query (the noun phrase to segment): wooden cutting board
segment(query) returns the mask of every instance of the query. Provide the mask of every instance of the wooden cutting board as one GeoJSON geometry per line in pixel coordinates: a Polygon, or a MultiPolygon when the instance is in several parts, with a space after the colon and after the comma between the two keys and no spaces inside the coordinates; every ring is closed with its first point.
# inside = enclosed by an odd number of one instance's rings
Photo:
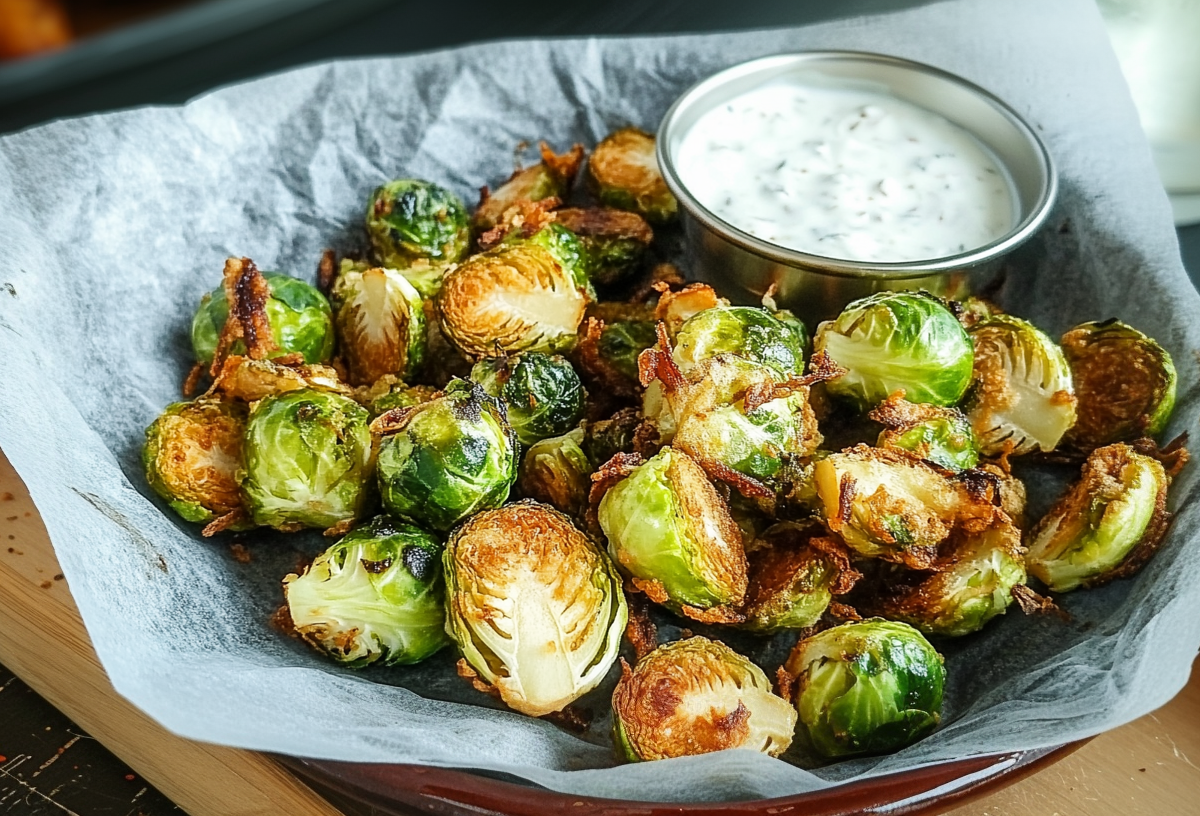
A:
{"type": "MultiPolygon", "coordinates": [[[[188,741],[166,731],[115,692],[97,659],[39,517],[20,479],[0,452],[0,661],[192,816],[340,816],[340,812],[272,760],[261,754],[188,741]]],[[[990,796],[952,811],[953,816],[1186,816],[1200,813],[1200,766],[1200,727],[1200,678],[1194,677],[1186,690],[1162,710],[1097,739],[1049,769],[990,796]]]]}

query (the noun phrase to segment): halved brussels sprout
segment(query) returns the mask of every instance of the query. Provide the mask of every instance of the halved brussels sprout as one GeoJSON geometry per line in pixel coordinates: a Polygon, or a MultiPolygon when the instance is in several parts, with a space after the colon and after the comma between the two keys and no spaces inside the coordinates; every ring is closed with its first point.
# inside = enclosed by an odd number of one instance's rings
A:
{"type": "Polygon", "coordinates": [[[504,239],[503,244],[510,246],[538,246],[548,251],[561,266],[568,272],[578,288],[586,293],[589,301],[595,300],[595,293],[590,280],[591,256],[585,244],[570,230],[558,223],[550,222],[527,236],[522,232],[514,232],[504,239]]]}
{"type": "Polygon", "coordinates": [[[653,601],[696,615],[698,610],[735,607],[743,601],[747,584],[747,564],[740,531],[730,516],[728,507],[698,464],[683,452],[667,447],[607,489],[599,503],[598,521],[608,541],[611,557],[653,601]]]}
{"type": "Polygon", "coordinates": [[[239,474],[244,503],[256,524],[289,531],[305,527],[325,529],[360,517],[369,494],[369,481],[374,453],[366,410],[347,397],[306,388],[265,397],[253,406],[246,429],[244,448],[244,470],[239,474]]]}
{"type": "Polygon", "coordinates": [[[478,231],[488,230],[500,223],[505,212],[522,201],[536,202],[551,198],[564,199],[584,159],[584,147],[576,143],[568,153],[557,155],[552,152],[546,143],[540,144],[541,163],[515,172],[510,178],[494,191],[490,191],[485,187],[481,193],[481,199],[473,218],[473,224],[478,231]]]}
{"type": "Polygon", "coordinates": [[[581,426],[564,435],[548,438],[535,443],[526,451],[519,469],[517,487],[522,495],[549,505],[574,518],[582,518],[587,508],[591,485],[590,476],[594,469],[588,457],[581,447],[585,439],[585,430],[581,426]]]}
{"type": "Polygon", "coordinates": [[[863,556],[903,563],[915,569],[930,569],[937,558],[937,549],[956,523],[969,520],[986,529],[1000,512],[994,504],[998,489],[995,478],[978,470],[964,471],[951,480],[940,469],[906,452],[859,445],[817,461],[812,473],[827,525],[863,556]]]}
{"type": "Polygon", "coordinates": [[[590,257],[589,276],[595,285],[609,287],[626,281],[636,270],[653,239],[653,231],[643,218],[635,213],[604,207],[592,208],[568,208],[555,211],[557,222],[580,238],[590,257]]]}
{"type": "Polygon", "coordinates": [[[457,262],[467,254],[471,240],[468,216],[462,201],[453,193],[435,184],[419,180],[396,179],[375,189],[368,203],[366,214],[366,229],[376,258],[383,267],[402,269],[419,262],[441,265],[457,262]]]}
{"type": "Polygon", "coordinates": [[[829,758],[894,751],[913,743],[933,730],[940,720],[945,674],[942,657],[918,631],[904,623],[874,619],[832,627],[797,644],[785,667],[795,680],[794,698],[800,721],[814,749],[829,758]]]}
{"type": "MultiPolygon", "coordinates": [[[[264,312],[275,347],[267,356],[272,358],[299,353],[309,365],[329,361],[334,352],[335,334],[330,306],[324,295],[314,287],[302,281],[277,272],[264,272],[270,295],[264,303],[264,312]]],[[[229,304],[224,285],[204,295],[192,322],[191,337],[195,359],[202,365],[211,365],[229,314],[229,304]]],[[[248,350],[243,340],[237,339],[225,350],[227,354],[246,355],[248,350]]]]}
{"type": "Polygon", "coordinates": [[[236,474],[241,465],[243,440],[247,413],[245,407],[237,403],[202,398],[195,401],[172,403],[146,430],[142,459],[148,484],[186,521],[204,523],[241,509],[242,505],[236,474]]]}
{"type": "Polygon", "coordinates": [[[493,358],[477,362],[471,372],[471,379],[480,385],[491,396],[501,400],[506,406],[507,418],[519,441],[527,446],[543,439],[564,434],[579,422],[584,412],[586,395],[579,377],[570,362],[560,356],[531,352],[508,358],[493,358]]]}
{"type": "Polygon", "coordinates": [[[788,312],[771,312],[763,308],[734,306],[718,306],[697,313],[684,322],[675,337],[674,360],[686,376],[701,361],[723,354],[733,354],[769,367],[785,378],[798,377],[804,374],[807,333],[803,325],[788,312]]]}
{"type": "Polygon", "coordinates": [[[909,451],[921,458],[948,469],[956,471],[975,467],[979,460],[979,443],[967,417],[957,409],[925,404],[908,403],[901,392],[897,392],[870,412],[869,418],[885,426],[878,439],[878,447],[909,451]]]}
{"type": "Polygon", "coordinates": [[[282,580],[288,608],[296,632],[309,644],[338,662],[355,668],[377,663],[381,665],[406,665],[420,662],[451,642],[446,634],[441,559],[442,546],[437,538],[418,528],[382,515],[355,529],[315,558],[301,575],[290,574],[282,580]]]}
{"type": "Polygon", "coordinates": [[[1076,419],[1076,403],[1070,370],[1060,348],[1046,335],[1027,321],[1007,315],[995,315],[979,322],[969,331],[975,347],[974,368],[976,387],[969,400],[967,412],[985,455],[999,455],[1005,451],[1017,455],[1038,450],[1052,452],[1076,419]]]}
{"type": "Polygon", "coordinates": [[[994,617],[1004,613],[1013,600],[1013,587],[1026,581],[1026,572],[1019,530],[1006,521],[980,533],[955,536],[947,543],[949,550],[939,561],[933,574],[918,573],[889,591],[880,611],[886,618],[907,622],[928,635],[962,636],[979,630],[994,617]]]}
{"type": "Polygon", "coordinates": [[[749,555],[749,582],[744,611],[747,629],[767,633],[788,629],[804,629],[817,623],[836,596],[847,593],[860,575],[852,568],[844,547],[829,535],[819,522],[803,524],[780,522],[765,530],[756,541],[757,547],[749,555]]]}
{"type": "Polygon", "coordinates": [[[551,252],[537,245],[502,246],[474,256],[451,271],[445,278],[438,300],[442,327],[447,337],[464,354],[474,359],[526,351],[559,352],[573,348],[589,299],[587,291],[551,252]]]}
{"type": "Polygon", "coordinates": [[[468,665],[487,683],[493,686],[507,706],[534,717],[556,712],[597,686],[615,661],[629,615],[618,573],[603,552],[564,515],[537,502],[519,502],[475,515],[454,532],[443,555],[447,581],[447,631],[456,640],[468,665]]]}
{"type": "Polygon", "coordinates": [[[966,332],[950,310],[937,298],[921,292],[884,292],[851,302],[835,320],[822,323],[817,330],[814,346],[816,351],[825,351],[834,362],[848,371],[827,384],[830,394],[855,402],[862,410],[880,402],[897,390],[904,390],[908,401],[946,406],[958,403],[971,383],[973,358],[972,345],[966,332]]]}
{"type": "Polygon", "coordinates": [[[1026,563],[1029,572],[1054,592],[1066,592],[1081,586],[1089,587],[1136,573],[1154,553],[1165,534],[1170,519],[1165,509],[1169,478],[1161,463],[1150,456],[1139,453],[1127,444],[1114,444],[1095,450],[1084,464],[1081,477],[1038,523],[1029,535],[1026,563]]]}
{"type": "Polygon", "coordinates": [[[416,289],[398,271],[382,268],[342,271],[335,280],[331,292],[342,357],[347,364],[351,385],[368,385],[387,374],[407,378],[416,373],[424,359],[426,331],[423,301],[416,289]]]}
{"type": "Polygon", "coordinates": [[[664,181],[659,168],[656,153],[655,136],[631,127],[618,130],[610,134],[596,146],[588,162],[588,180],[593,191],[603,204],[619,209],[637,212],[653,223],[664,223],[676,217],[678,207],[677,202],[664,181]]]}
{"type": "Polygon", "coordinates": [[[785,752],[793,739],[797,713],[790,703],[773,693],[770,681],[759,667],[722,643],[698,636],[660,646],[639,660],[632,671],[626,663],[613,694],[614,738],[619,751],[630,761],[646,761],[708,753],[728,749],[748,749],[776,757],[785,752]]]}
{"type": "Polygon", "coordinates": [[[1068,433],[1068,439],[1075,447],[1087,451],[1116,442],[1129,442],[1141,437],[1155,437],[1164,430],[1175,406],[1177,375],[1170,354],[1155,341],[1137,330],[1116,320],[1081,324],[1062,336],[1063,351],[1072,371],[1078,403],[1076,424],[1068,433]]]}
{"type": "Polygon", "coordinates": [[[456,379],[448,385],[442,396],[420,405],[383,414],[372,423],[373,432],[385,434],[380,444],[377,466],[378,483],[384,507],[389,513],[438,530],[447,530],[478,511],[498,506],[506,500],[517,473],[517,443],[503,415],[503,407],[475,384],[456,379]]]}

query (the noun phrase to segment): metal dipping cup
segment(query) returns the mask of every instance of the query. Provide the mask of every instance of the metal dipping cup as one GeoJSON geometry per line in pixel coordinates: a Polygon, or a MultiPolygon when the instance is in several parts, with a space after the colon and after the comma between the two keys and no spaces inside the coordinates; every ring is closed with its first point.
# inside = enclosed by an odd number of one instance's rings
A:
{"type": "Polygon", "coordinates": [[[1057,181],[1053,159],[1031,127],[1010,107],[989,92],[961,78],[931,66],[881,54],[843,51],[814,51],[764,57],[730,67],[692,86],[668,110],[657,133],[657,159],[666,183],[679,201],[691,273],[737,303],[758,304],[773,285],[775,302],[811,324],[835,316],[848,302],[881,290],[922,289],[950,298],[976,291],[996,276],[1001,258],[1030,237],[1043,223],[1056,199],[1057,181]],[[864,262],[831,258],[781,247],[736,228],[706,209],[693,197],[678,173],[674,158],[691,126],[707,111],[760,86],[778,81],[794,80],[821,87],[840,87],[887,93],[944,117],[973,135],[989,149],[1008,176],[1017,211],[1013,229],[995,241],[952,256],[895,263],[864,262]]]}

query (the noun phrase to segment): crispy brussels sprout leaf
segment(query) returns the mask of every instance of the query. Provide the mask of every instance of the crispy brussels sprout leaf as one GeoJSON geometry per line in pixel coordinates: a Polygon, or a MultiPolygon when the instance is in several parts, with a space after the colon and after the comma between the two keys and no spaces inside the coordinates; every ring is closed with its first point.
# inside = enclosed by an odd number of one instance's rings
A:
{"type": "Polygon", "coordinates": [[[870,412],[869,418],[885,426],[877,442],[878,447],[910,451],[919,457],[949,470],[961,470],[975,467],[979,460],[979,443],[967,417],[960,410],[927,404],[908,403],[901,392],[897,392],[870,412]]]}
{"type": "Polygon", "coordinates": [[[282,580],[289,612],[297,633],[312,646],[339,663],[355,668],[377,663],[381,665],[413,664],[425,659],[450,642],[446,634],[440,541],[414,526],[381,515],[354,530],[317,557],[301,575],[291,574],[282,580]]]}
{"type": "Polygon", "coordinates": [[[374,453],[366,410],[347,397],[308,388],[267,396],[253,406],[247,426],[244,447],[244,468],[240,477],[244,503],[256,524],[287,530],[309,527],[325,529],[359,517],[368,498],[370,475],[374,453]]]}
{"type": "Polygon", "coordinates": [[[364,270],[342,271],[335,280],[331,292],[341,353],[349,371],[349,379],[352,385],[369,385],[387,374],[407,378],[416,373],[424,359],[426,332],[424,308],[421,296],[405,277],[395,270],[372,268],[364,270]]]}
{"type": "Polygon", "coordinates": [[[701,637],[662,645],[641,659],[631,671],[626,663],[613,695],[614,737],[619,751],[631,761],[648,761],[739,748],[778,756],[788,749],[796,726],[796,712],[789,702],[772,693],[770,681],[759,667],[724,644],[701,637]]]}
{"type": "Polygon", "coordinates": [[[836,364],[846,369],[848,373],[828,383],[828,391],[865,409],[882,401],[897,390],[904,390],[908,401],[946,406],[955,404],[961,399],[971,382],[973,361],[972,344],[966,332],[952,313],[941,301],[925,293],[909,292],[883,292],[853,302],[834,320],[823,323],[818,327],[814,344],[815,351],[825,351],[836,364]]]}
{"type": "Polygon", "coordinates": [[[729,306],[729,301],[719,296],[713,288],[704,283],[691,283],[677,290],[672,290],[665,284],[656,284],[656,289],[661,293],[654,312],[655,321],[665,324],[669,337],[674,338],[687,320],[697,314],[710,309],[729,306]]]}
{"type": "Polygon", "coordinates": [[[945,677],[942,658],[918,631],[903,623],[875,619],[836,626],[798,643],[785,667],[795,680],[795,702],[802,727],[816,751],[829,758],[888,752],[910,745],[933,730],[939,723],[945,677]]]}
{"type": "Polygon", "coordinates": [[[519,469],[517,488],[522,495],[548,505],[576,519],[582,519],[587,509],[593,466],[581,447],[585,439],[585,431],[581,426],[564,435],[544,439],[533,444],[526,452],[519,469]]]}
{"type": "Polygon", "coordinates": [[[817,623],[835,597],[849,591],[861,575],[852,567],[847,551],[841,543],[830,536],[820,523],[797,524],[781,522],[764,531],[756,542],[756,549],[749,554],[749,582],[744,611],[747,628],[757,632],[770,633],[787,629],[804,629],[817,623]]]}
{"type": "Polygon", "coordinates": [[[495,358],[481,361],[472,368],[471,379],[482,386],[485,392],[505,403],[508,420],[520,442],[528,446],[548,437],[562,435],[575,426],[583,416],[586,395],[581,382],[571,363],[561,356],[531,352],[508,358],[495,358]]]}
{"type": "Polygon", "coordinates": [[[456,262],[467,254],[470,244],[470,231],[467,212],[461,200],[453,193],[435,184],[419,180],[397,179],[376,188],[367,204],[366,229],[376,258],[383,267],[401,269],[422,262],[442,265],[456,262]]]}
{"type": "Polygon", "coordinates": [[[604,553],[563,514],[535,502],[520,502],[475,515],[453,533],[444,554],[447,588],[448,631],[457,642],[467,662],[482,679],[493,686],[507,706],[534,717],[557,712],[598,685],[615,661],[629,614],[618,574],[604,553]]]}
{"type": "Polygon", "coordinates": [[[997,455],[1006,452],[1017,455],[1039,450],[1046,452],[1054,450],[1063,436],[1076,421],[1076,403],[1070,370],[1061,349],[1046,335],[1027,321],[1007,315],[997,315],[978,322],[969,332],[975,348],[974,364],[975,388],[969,400],[967,412],[985,455],[997,455]]]}
{"type": "Polygon", "coordinates": [[[1154,340],[1119,320],[1081,324],[1062,336],[1063,351],[1073,373],[1078,401],[1078,416],[1075,425],[1068,433],[1068,441],[1076,448],[1087,451],[1116,442],[1129,442],[1144,436],[1155,437],[1164,430],[1174,408],[1177,383],[1176,369],[1168,352],[1154,340]]]}
{"type": "Polygon", "coordinates": [[[585,151],[582,145],[576,144],[567,154],[555,155],[543,141],[540,145],[541,163],[516,172],[494,192],[485,187],[481,190],[481,199],[473,218],[473,224],[477,231],[489,230],[501,222],[506,211],[524,201],[536,202],[551,198],[564,199],[583,161],[585,151]]]}
{"type": "Polygon", "coordinates": [[[220,369],[216,374],[210,393],[251,403],[271,395],[304,389],[310,389],[349,396],[353,391],[339,380],[335,369],[322,365],[306,365],[302,363],[291,363],[281,358],[274,360],[255,360],[235,355],[225,358],[220,369]]]}
{"type": "Polygon", "coordinates": [[[557,222],[580,238],[589,255],[590,262],[589,271],[592,282],[597,286],[610,287],[628,281],[637,268],[653,239],[653,231],[643,218],[635,213],[606,207],[591,208],[566,208],[555,211],[557,222]]]}
{"type": "Polygon", "coordinates": [[[767,366],[784,378],[800,377],[804,374],[807,334],[803,324],[786,312],[773,313],[765,309],[753,307],[718,306],[697,313],[684,322],[675,337],[674,360],[685,375],[701,362],[721,354],[735,354],[756,363],[767,366]]]}
{"type": "Polygon", "coordinates": [[[1029,535],[1026,562],[1029,571],[1054,592],[1066,592],[1082,586],[1094,586],[1115,578],[1133,574],[1153,555],[1165,534],[1169,521],[1166,505],[1167,488],[1170,480],[1161,463],[1150,456],[1139,453],[1128,445],[1119,443],[1096,449],[1084,464],[1081,477],[1038,523],[1029,535]]]}
{"type": "Polygon", "coordinates": [[[353,398],[367,409],[373,419],[391,410],[409,408],[428,402],[441,394],[439,390],[427,385],[410,385],[393,375],[384,375],[369,386],[361,386],[353,390],[353,398]]]}
{"type": "Polygon", "coordinates": [[[147,429],[142,459],[148,483],[184,520],[203,524],[242,508],[237,480],[237,471],[241,467],[242,449],[247,413],[244,406],[231,402],[204,398],[191,402],[172,403],[147,429]]]}
{"type": "Polygon", "coordinates": [[[636,128],[624,128],[608,135],[595,149],[587,164],[588,180],[592,190],[603,204],[615,208],[639,213],[652,223],[666,223],[676,216],[678,205],[662,177],[656,156],[655,137],[636,128]]]}
{"type": "Polygon", "coordinates": [[[463,380],[454,380],[441,397],[409,409],[401,409],[381,415],[372,424],[372,430],[385,435],[380,443],[377,467],[378,484],[385,509],[392,514],[436,530],[447,530],[478,511],[501,505],[507,498],[517,472],[517,447],[500,405],[477,386],[463,380]]]}

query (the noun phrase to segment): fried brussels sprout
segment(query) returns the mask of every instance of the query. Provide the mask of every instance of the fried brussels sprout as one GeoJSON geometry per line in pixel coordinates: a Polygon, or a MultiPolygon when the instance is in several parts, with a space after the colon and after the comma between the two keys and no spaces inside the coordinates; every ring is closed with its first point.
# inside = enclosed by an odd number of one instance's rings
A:
{"type": "Polygon", "coordinates": [[[598,521],[607,539],[611,557],[651,599],[696,617],[697,611],[736,607],[744,600],[747,584],[747,564],[740,531],[731,517],[727,505],[709,481],[701,467],[685,453],[667,447],[609,487],[599,502],[598,521]]]}
{"type": "Polygon", "coordinates": [[[932,731],[940,720],[945,674],[942,657],[918,631],[904,623],[875,619],[835,626],[797,644],[785,668],[795,681],[794,698],[801,724],[814,749],[829,758],[894,751],[911,744],[932,731]]]}
{"type": "Polygon", "coordinates": [[[877,447],[908,451],[923,459],[950,470],[958,471],[975,467],[979,460],[979,443],[968,419],[960,410],[933,405],[909,403],[903,397],[903,393],[898,391],[870,412],[869,418],[885,426],[878,439],[877,447]]]}
{"type": "Polygon", "coordinates": [[[573,348],[589,299],[588,291],[550,251],[537,245],[502,246],[474,256],[451,271],[445,278],[438,300],[442,328],[448,339],[465,355],[474,359],[526,351],[560,352],[573,348]]]}
{"type": "Polygon", "coordinates": [[[531,445],[524,456],[519,469],[517,487],[521,495],[549,505],[574,518],[582,518],[587,507],[591,484],[590,477],[594,468],[581,446],[585,440],[585,430],[580,426],[564,435],[544,439],[531,445]]]}
{"type": "Polygon", "coordinates": [[[240,480],[244,503],[256,524],[287,531],[307,527],[325,529],[360,517],[368,496],[371,467],[374,454],[367,411],[346,396],[309,389],[302,389],[269,396],[256,403],[249,414],[244,445],[244,467],[240,480]]]}
{"type": "Polygon", "coordinates": [[[599,464],[606,463],[618,453],[629,453],[633,451],[635,434],[643,421],[636,408],[625,408],[613,414],[609,418],[587,423],[583,449],[591,462],[599,464]]]}
{"type": "Polygon", "coordinates": [[[836,595],[846,594],[860,576],[853,568],[844,547],[829,535],[818,521],[805,524],[780,522],[767,529],[758,537],[755,549],[749,555],[749,583],[744,608],[745,628],[766,634],[788,629],[804,629],[817,623],[836,595]]]}
{"type": "Polygon", "coordinates": [[[1070,370],[1060,348],[1046,335],[1027,321],[1007,315],[996,315],[980,321],[969,331],[975,347],[974,374],[976,385],[966,410],[985,455],[997,455],[1006,451],[1017,455],[1039,450],[1051,452],[1076,420],[1076,404],[1070,370]]]}
{"type": "Polygon", "coordinates": [[[890,589],[880,611],[887,618],[908,623],[927,635],[962,636],[978,631],[991,619],[1005,612],[1013,600],[1013,587],[1026,581],[1026,571],[1018,529],[1006,522],[980,533],[957,536],[947,543],[949,551],[940,559],[933,573],[915,573],[890,589]]]}
{"type": "Polygon", "coordinates": [[[551,222],[527,236],[520,233],[514,233],[504,240],[504,244],[510,246],[536,246],[546,250],[568,272],[578,288],[586,293],[589,301],[595,300],[595,295],[590,279],[590,273],[592,258],[585,244],[572,231],[557,223],[551,222]]]}
{"type": "Polygon", "coordinates": [[[320,555],[300,575],[290,574],[282,580],[288,609],[296,631],[306,642],[339,663],[356,668],[372,664],[405,665],[420,662],[451,642],[446,634],[440,542],[430,534],[414,526],[381,515],[349,533],[320,555]]]}
{"type": "Polygon", "coordinates": [[[773,693],[769,680],[758,666],[721,643],[698,636],[660,646],[639,660],[632,671],[626,663],[613,694],[614,736],[618,749],[629,761],[646,761],[708,753],[728,749],[748,749],[776,757],[786,751],[792,740],[798,715],[790,703],[773,693]]]}
{"type": "Polygon", "coordinates": [[[442,265],[457,262],[467,254],[471,240],[468,216],[462,201],[453,193],[435,184],[419,180],[397,179],[376,188],[369,201],[366,213],[366,228],[374,254],[381,265],[388,268],[403,269],[416,263],[442,265]]]}
{"type": "Polygon", "coordinates": [[[426,336],[425,315],[421,295],[398,271],[382,268],[342,271],[334,282],[331,293],[341,354],[348,369],[350,384],[367,386],[387,374],[407,378],[415,374],[424,360],[426,336]]]}
{"type": "Polygon", "coordinates": [[[335,394],[350,395],[354,392],[340,380],[335,369],[323,365],[283,364],[270,359],[257,360],[234,355],[225,358],[214,379],[212,391],[225,397],[251,403],[271,395],[304,389],[311,389],[335,394]]]}
{"type": "Polygon", "coordinates": [[[541,162],[531,167],[516,171],[510,178],[494,191],[483,188],[481,199],[473,218],[473,224],[478,231],[489,230],[499,224],[506,212],[523,201],[536,202],[551,198],[564,199],[584,159],[584,148],[576,143],[568,153],[556,156],[545,142],[540,145],[541,162]]]}
{"type": "Polygon", "coordinates": [[[850,303],[835,320],[822,323],[817,330],[814,345],[816,351],[825,351],[835,363],[848,370],[846,374],[828,383],[829,393],[857,404],[862,410],[880,402],[897,390],[904,390],[908,401],[945,406],[953,405],[962,398],[972,380],[973,357],[971,340],[951,311],[939,300],[925,293],[911,292],[883,292],[850,303]]]}
{"type": "Polygon", "coordinates": [[[589,160],[587,169],[589,185],[601,203],[614,208],[636,212],[652,223],[665,223],[676,217],[678,205],[662,177],[657,161],[655,137],[636,128],[630,127],[613,132],[598,144],[589,160]]]}
{"type": "Polygon", "coordinates": [[[506,500],[517,473],[517,443],[503,415],[503,407],[476,385],[457,379],[449,384],[441,397],[417,406],[383,414],[372,423],[372,430],[384,435],[379,447],[377,474],[382,502],[388,513],[443,532],[480,510],[496,507],[506,500]]]}
{"type": "Polygon", "coordinates": [[[519,502],[475,515],[453,533],[444,554],[447,589],[448,631],[458,644],[467,663],[480,679],[494,687],[503,701],[517,711],[536,717],[556,712],[597,686],[615,661],[629,615],[618,574],[604,553],[564,515],[537,502],[519,502]]]}
{"type": "Polygon", "coordinates": [[[605,324],[598,320],[589,319],[575,355],[581,370],[588,379],[589,385],[603,394],[611,393],[628,397],[640,392],[638,357],[645,349],[653,347],[657,341],[655,324],[648,320],[621,320],[605,324]]]}
{"type": "Polygon", "coordinates": [[[354,399],[368,409],[373,419],[391,410],[409,408],[428,402],[441,394],[438,389],[425,385],[409,385],[393,375],[385,375],[370,385],[356,388],[353,393],[354,399]]]}
{"type": "Polygon", "coordinates": [[[635,213],[611,208],[568,208],[555,211],[557,222],[579,237],[589,256],[589,276],[596,286],[610,287],[627,281],[636,270],[653,239],[653,231],[643,218],[635,213]]]}
{"type": "MultiPolygon", "coordinates": [[[[309,365],[329,361],[334,352],[335,336],[331,308],[324,295],[314,287],[300,280],[275,272],[264,272],[270,293],[263,306],[275,348],[267,356],[276,357],[299,353],[309,365]]],[[[229,305],[224,287],[218,287],[203,296],[192,323],[191,338],[196,361],[206,366],[211,365],[229,314],[229,305]]],[[[226,349],[228,354],[247,355],[245,343],[239,338],[226,349]]]]}
{"type": "Polygon", "coordinates": [[[147,480],[152,489],[185,521],[205,523],[240,509],[242,505],[237,479],[237,470],[241,467],[243,438],[246,422],[246,408],[238,403],[203,398],[192,402],[173,403],[146,429],[142,460],[147,480]]]}
{"type": "Polygon", "coordinates": [[[719,306],[698,312],[684,322],[675,337],[674,360],[686,376],[698,363],[721,354],[734,354],[771,368],[784,378],[799,377],[804,374],[807,333],[803,325],[788,312],[771,312],[765,309],[753,307],[719,306]]]}
{"type": "Polygon", "coordinates": [[[508,358],[495,358],[479,361],[472,369],[471,378],[491,396],[501,400],[505,405],[508,420],[519,441],[525,445],[531,445],[543,439],[564,434],[579,422],[584,412],[586,395],[578,375],[570,362],[560,356],[531,352],[508,358]]]}
{"type": "Polygon", "coordinates": [[[957,480],[949,478],[940,469],[906,452],[858,445],[815,462],[813,476],[826,524],[861,555],[905,564],[913,569],[930,569],[935,562],[938,547],[958,521],[972,520],[985,527],[997,517],[995,479],[978,471],[964,471],[957,480]]]}
{"type": "Polygon", "coordinates": [[[1165,534],[1169,519],[1165,508],[1169,478],[1162,464],[1154,458],[1137,452],[1128,445],[1119,443],[1094,450],[1084,464],[1081,477],[1038,523],[1029,535],[1026,563],[1029,572],[1054,592],[1066,592],[1082,586],[1089,587],[1136,573],[1154,553],[1165,534]]]}
{"type": "Polygon", "coordinates": [[[1087,451],[1116,442],[1129,442],[1141,437],[1155,437],[1164,430],[1174,408],[1177,383],[1176,369],[1168,352],[1154,340],[1119,320],[1081,324],[1062,336],[1063,351],[1073,375],[1078,403],[1078,415],[1075,425],[1068,433],[1068,439],[1074,447],[1087,451]]]}

